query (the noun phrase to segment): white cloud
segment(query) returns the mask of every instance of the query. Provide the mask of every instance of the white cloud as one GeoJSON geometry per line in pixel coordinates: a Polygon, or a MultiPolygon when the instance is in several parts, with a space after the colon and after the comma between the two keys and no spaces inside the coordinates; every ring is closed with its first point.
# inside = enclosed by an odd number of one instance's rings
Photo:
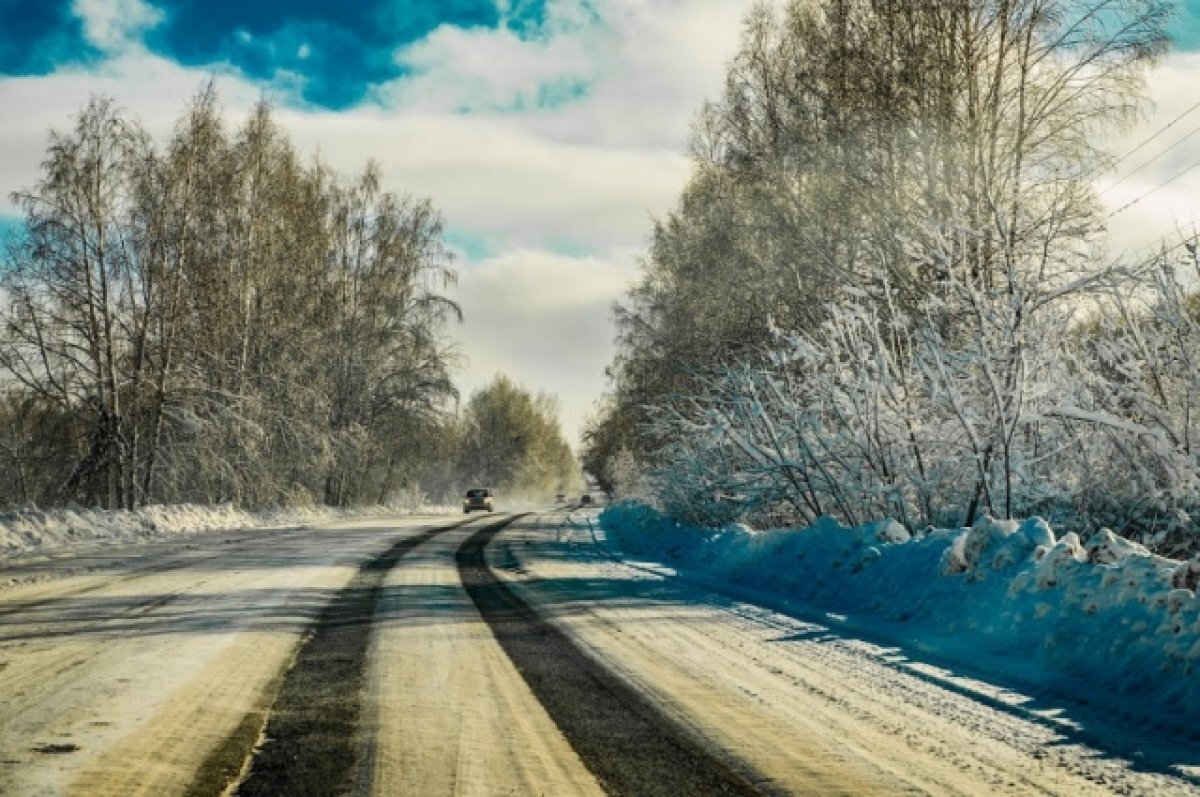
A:
{"type": "Polygon", "coordinates": [[[489,382],[497,373],[505,373],[531,390],[549,390],[562,399],[563,429],[572,445],[577,444],[585,415],[604,388],[604,370],[614,352],[610,318],[612,304],[634,277],[635,252],[615,252],[605,257],[572,258],[543,251],[514,250],[463,269],[455,296],[464,309],[465,321],[458,334],[471,363],[461,388],[464,396],[489,382]]]}
{"type": "Polygon", "coordinates": [[[652,146],[680,149],[687,139],[689,123],[703,101],[720,97],[727,64],[736,52],[743,17],[754,3],[749,0],[665,0],[648,3],[637,0],[609,0],[605,5],[605,17],[616,31],[611,38],[610,68],[585,101],[563,109],[561,113],[538,116],[528,120],[537,130],[564,140],[605,141],[611,145],[652,146]]]}
{"type": "Polygon", "coordinates": [[[596,79],[597,67],[583,37],[562,36],[524,40],[510,30],[470,29],[442,26],[421,41],[397,52],[397,61],[415,76],[396,80],[379,90],[378,97],[386,106],[424,112],[454,113],[464,110],[504,110],[537,108],[540,91],[565,81],[583,83],[596,79]]]}
{"type": "MultiPolygon", "coordinates": [[[[7,196],[14,190],[29,188],[38,180],[49,131],[68,129],[91,95],[112,96],[121,107],[140,120],[157,140],[164,141],[183,110],[186,100],[197,92],[203,82],[217,73],[185,68],[171,61],[135,49],[121,53],[89,71],[74,67],[48,76],[0,77],[0,108],[20,110],[7,114],[0,128],[0,213],[16,213],[7,196]]],[[[261,94],[259,89],[229,74],[217,75],[217,82],[223,103],[235,117],[254,103],[261,94]]]]}
{"type": "Polygon", "coordinates": [[[114,53],[138,46],[144,33],[164,20],[162,12],[142,0],[74,0],[72,8],[74,13],[82,22],[84,35],[90,43],[106,53],[114,53]]]}
{"type": "Polygon", "coordinates": [[[600,0],[596,15],[588,15],[576,0],[558,0],[547,5],[548,22],[541,35],[523,39],[506,30],[440,28],[421,41],[398,50],[397,60],[415,72],[379,87],[374,97],[385,106],[443,113],[466,111],[488,116],[495,123],[526,130],[538,136],[574,144],[682,150],[691,118],[703,100],[717,97],[722,89],[726,65],[736,51],[742,19],[754,0],[600,0]],[[540,88],[557,83],[586,82],[586,92],[574,101],[536,108],[516,100],[535,96],[540,88]]]}
{"type": "Polygon", "coordinates": [[[386,178],[394,186],[431,198],[455,228],[471,230],[507,247],[552,247],[568,242],[572,247],[600,251],[616,246],[640,245],[648,232],[650,215],[669,210],[688,176],[688,160],[677,151],[572,145],[546,140],[518,127],[483,118],[434,115],[390,115],[360,110],[349,114],[300,114],[286,111],[282,117],[305,148],[319,146],[326,159],[342,172],[358,171],[369,153],[380,161],[386,178]]]}

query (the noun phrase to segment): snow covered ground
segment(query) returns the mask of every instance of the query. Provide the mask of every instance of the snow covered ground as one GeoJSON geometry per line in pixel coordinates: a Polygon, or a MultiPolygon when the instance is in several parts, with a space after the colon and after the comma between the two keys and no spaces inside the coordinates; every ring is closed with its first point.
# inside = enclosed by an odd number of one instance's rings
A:
{"type": "Polygon", "coordinates": [[[1114,712],[1099,688],[1084,703],[1040,680],[1015,677],[1013,667],[1030,676],[1019,651],[1006,657],[985,655],[978,638],[968,634],[946,635],[911,623],[814,607],[813,602],[730,582],[728,574],[653,562],[651,557],[614,548],[590,511],[574,510],[567,516],[542,515],[523,520],[496,538],[488,549],[490,564],[527,601],[566,630],[588,652],[709,743],[751,766],[776,793],[829,794],[1147,795],[1200,794],[1200,753],[1193,716],[1183,711],[1114,712]]]}
{"type": "MultiPolygon", "coordinates": [[[[402,537],[455,518],[381,517],[304,527],[209,533],[156,541],[142,537],[128,544],[107,544],[100,555],[70,553],[88,545],[60,548],[39,571],[46,578],[15,580],[0,592],[0,795],[185,794],[205,773],[210,757],[233,742],[251,745],[277,692],[280,678],[324,607],[367,561],[402,537]]],[[[9,573],[28,572],[22,563],[9,573]]],[[[5,567],[23,556],[0,561],[5,567]]],[[[195,793],[217,793],[199,786],[195,793]]]]}
{"type": "Polygon", "coordinates": [[[777,596],[780,602],[804,604],[855,624],[867,624],[888,639],[901,639],[946,660],[972,663],[980,670],[1048,687],[1082,702],[1125,707],[1138,716],[1153,715],[1178,729],[1192,728],[1200,710],[1200,557],[1185,563],[1156,556],[1136,544],[1102,531],[1083,546],[1074,532],[1059,535],[1038,517],[1021,522],[983,519],[970,529],[938,529],[914,537],[890,520],[847,529],[826,518],[811,528],[758,532],[741,525],[718,531],[684,527],[637,503],[610,506],[598,518],[608,543],[631,555],[649,558],[729,584],[777,596]]]}
{"type": "MultiPolygon", "coordinates": [[[[0,513],[0,559],[24,554],[73,550],[91,544],[106,545],[158,540],[220,530],[292,527],[386,514],[394,515],[401,511],[396,508],[376,507],[348,510],[319,507],[279,509],[250,513],[226,504],[215,506],[182,505],[145,507],[135,510],[98,510],[79,508],[44,510],[29,506],[0,513]]],[[[443,514],[451,511],[445,507],[421,506],[405,508],[409,514],[443,514]]]]}
{"type": "MultiPolygon", "coordinates": [[[[1013,583],[1008,565],[991,571],[1000,551],[1025,547],[1010,526],[996,531],[997,547],[953,531],[906,542],[893,525],[758,534],[739,528],[716,534],[680,529],[645,511],[628,507],[605,512],[606,536],[594,510],[534,514],[518,520],[487,546],[488,561],[510,587],[689,733],[700,746],[744,763],[780,793],[911,794],[1191,795],[1200,792],[1200,753],[1191,705],[1181,702],[1143,722],[1104,709],[1105,688],[1092,674],[1105,661],[1064,677],[1064,691],[1096,698],[1087,707],[1017,682],[1050,660],[1000,648],[1004,639],[966,626],[1003,613],[922,604],[935,598],[898,586],[901,550],[929,565],[946,601],[977,597],[971,591],[1013,583]],[[791,605],[786,589],[750,578],[750,571],[793,578],[791,605]],[[858,604],[844,592],[851,578],[865,579],[858,604]],[[906,601],[925,613],[896,614],[906,601]],[[957,608],[959,628],[944,625],[957,608]]],[[[388,517],[265,533],[217,533],[104,547],[99,555],[41,554],[48,564],[11,572],[53,571],[57,576],[0,589],[0,662],[8,700],[0,719],[0,794],[184,792],[218,760],[251,744],[298,644],[323,609],[371,559],[401,538],[461,520],[461,514],[439,520],[388,517]]],[[[455,554],[470,526],[430,539],[406,555],[386,577],[367,663],[368,744],[378,795],[455,783],[460,791],[583,794],[589,783],[514,667],[477,615],[455,572],[455,554]]]]}

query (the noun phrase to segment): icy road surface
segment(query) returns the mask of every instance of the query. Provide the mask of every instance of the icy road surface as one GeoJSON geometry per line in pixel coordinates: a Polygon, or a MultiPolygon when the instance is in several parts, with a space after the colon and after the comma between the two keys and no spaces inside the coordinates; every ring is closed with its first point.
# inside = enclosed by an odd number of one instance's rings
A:
{"type": "MultiPolygon", "coordinates": [[[[638,793],[606,779],[602,752],[579,742],[579,726],[546,696],[547,684],[527,684],[541,672],[496,640],[508,615],[491,606],[487,623],[463,585],[457,554],[466,540],[495,519],[405,518],[306,529],[213,533],[187,540],[0,566],[0,582],[19,582],[0,590],[0,795],[219,794],[265,757],[276,720],[306,721],[295,675],[327,658],[351,675],[315,686],[314,698],[358,707],[333,728],[351,753],[330,765],[305,757],[348,792],[362,794],[556,794],[638,793]]],[[[708,756],[765,794],[1196,794],[1196,749],[1163,750],[1150,731],[1103,725],[1099,719],[923,662],[918,655],[722,595],[659,568],[609,559],[585,526],[548,513],[520,519],[485,547],[486,564],[534,611],[522,619],[516,643],[565,644],[587,656],[586,666],[641,697],[624,705],[701,757],[708,756]],[[553,635],[528,625],[548,617],[553,635]]],[[[654,758],[627,764],[646,769],[641,784],[669,783],[654,758]]]]}

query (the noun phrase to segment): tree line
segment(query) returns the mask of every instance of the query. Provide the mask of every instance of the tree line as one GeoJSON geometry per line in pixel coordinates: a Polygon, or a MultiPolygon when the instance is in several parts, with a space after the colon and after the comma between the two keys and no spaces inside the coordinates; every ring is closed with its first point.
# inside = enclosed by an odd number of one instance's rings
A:
{"type": "Polygon", "coordinates": [[[427,490],[433,495],[460,496],[465,489],[482,486],[493,487],[497,492],[497,505],[511,508],[516,504],[544,502],[555,494],[576,491],[581,485],[581,471],[575,455],[563,434],[558,419],[559,408],[557,399],[549,393],[533,393],[502,374],[470,395],[459,413],[447,418],[442,428],[442,453],[431,460],[432,471],[427,481],[427,490]]]}
{"type": "MultiPolygon", "coordinates": [[[[264,100],[236,130],[227,126],[211,83],[193,98],[161,147],[109,97],[89,100],[68,130],[51,133],[39,182],[12,197],[24,213],[24,231],[8,240],[0,287],[0,503],[132,508],[149,503],[230,502],[249,507],[316,501],[336,506],[388,500],[403,489],[454,489],[471,478],[501,478],[499,472],[460,472],[469,459],[457,446],[476,446],[461,428],[482,428],[486,394],[458,413],[452,374],[457,358],[447,328],[461,313],[445,293],[456,277],[442,238],[443,219],[429,201],[384,191],[376,163],[347,180],[316,158],[302,159],[264,100]]],[[[524,417],[516,427],[538,454],[527,461],[529,480],[547,480],[543,469],[563,468],[570,457],[548,403],[504,382],[508,402],[543,424],[531,432],[524,417]]]]}
{"type": "Polygon", "coordinates": [[[1168,241],[1156,256],[1133,261],[1107,249],[1107,221],[1093,185],[1115,159],[1097,144],[1100,135],[1137,118],[1146,68],[1166,51],[1171,5],[1157,0],[948,0],[917,4],[883,0],[792,0],[779,9],[763,4],[750,13],[721,98],[700,109],[692,133],[693,174],[675,210],[656,223],[640,280],[617,309],[619,344],[609,392],[586,431],[584,463],[613,490],[642,494],[680,517],[710,525],[745,519],[764,524],[806,523],[826,513],[852,523],[887,515],[910,525],[969,525],[982,513],[1005,517],[1038,512],[1088,528],[1111,525],[1163,547],[1196,537],[1187,512],[1200,506],[1195,455],[1195,299],[1184,286],[1197,275],[1196,246],[1168,241]]]}

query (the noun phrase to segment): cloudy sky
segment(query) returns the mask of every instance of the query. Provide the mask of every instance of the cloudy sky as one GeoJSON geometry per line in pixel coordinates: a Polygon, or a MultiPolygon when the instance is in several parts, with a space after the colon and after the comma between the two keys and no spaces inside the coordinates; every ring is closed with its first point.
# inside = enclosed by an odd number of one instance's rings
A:
{"type": "MultiPolygon", "coordinates": [[[[8,193],[35,183],[49,128],[65,128],[90,94],[110,94],[162,140],[202,81],[215,74],[228,119],[236,122],[263,93],[273,101],[294,141],[344,173],[355,173],[371,155],[381,162],[387,188],[429,197],[444,212],[461,279],[456,294],[467,316],[458,333],[466,362],[459,384],[465,394],[503,371],[532,389],[553,391],[562,400],[564,427],[572,440],[604,384],[603,370],[613,352],[609,308],[632,278],[653,218],[668,211],[688,176],[684,148],[689,120],[701,101],[718,95],[742,17],[754,0],[219,0],[0,0],[0,229],[18,223],[8,193]]],[[[1110,221],[1116,245],[1134,251],[1177,228],[1200,223],[1200,106],[1200,0],[1184,2],[1174,28],[1179,47],[1150,79],[1157,111],[1114,145],[1123,153],[1186,111],[1179,121],[1099,181],[1113,210],[1153,191],[1110,221]],[[1181,139],[1180,144],[1142,168],[1142,164],[1181,139]]]]}

